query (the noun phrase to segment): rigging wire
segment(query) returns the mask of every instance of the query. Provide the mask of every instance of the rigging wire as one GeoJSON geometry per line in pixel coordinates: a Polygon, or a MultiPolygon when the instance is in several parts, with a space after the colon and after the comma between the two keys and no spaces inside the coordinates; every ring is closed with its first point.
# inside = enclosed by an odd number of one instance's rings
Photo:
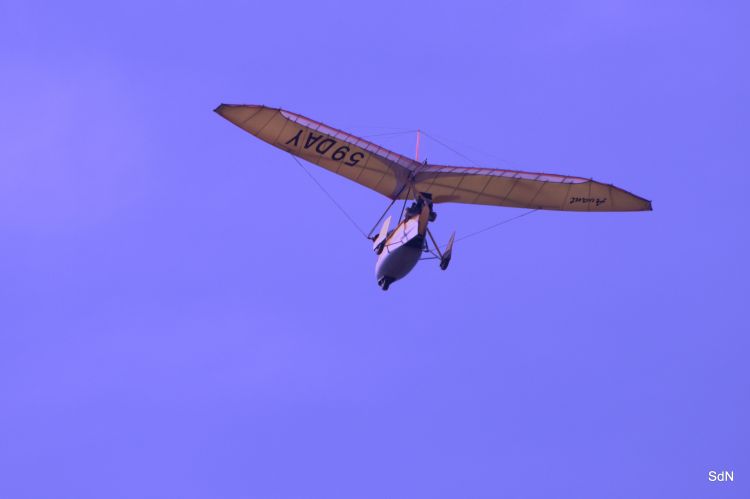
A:
{"type": "Polygon", "coordinates": [[[341,126],[350,129],[376,129],[398,131],[407,131],[410,129],[403,127],[399,127],[379,125],[372,124],[354,123],[340,123],[341,126]]]}
{"type": "MultiPolygon", "coordinates": [[[[491,153],[482,150],[467,144],[451,140],[450,142],[472,150],[483,155],[491,158],[505,164],[506,166],[513,167],[513,161],[503,158],[491,153]]],[[[444,141],[448,141],[448,139],[438,137],[438,136],[428,134],[428,133],[422,130],[423,133],[436,142],[452,151],[456,154],[473,163],[477,166],[482,166],[476,164],[476,162],[447,145],[444,141]]]]}
{"type": "Polygon", "coordinates": [[[347,212],[335,199],[322,185],[304,166],[298,159],[297,157],[290,153],[290,155],[300,167],[315,183],[326,195],[332,202],[344,215],[351,223],[362,235],[363,237],[368,238],[368,237],[365,233],[351,216],[347,212]]]}
{"type": "Polygon", "coordinates": [[[421,133],[422,133],[439,144],[466,160],[478,167],[482,167],[477,162],[465,155],[443,142],[427,132],[421,129],[421,133]]]}
{"type": "Polygon", "coordinates": [[[461,241],[480,234],[505,224],[524,217],[540,210],[538,209],[532,209],[523,213],[496,223],[471,233],[465,236],[459,238],[454,241],[455,242],[461,241]]]}
{"type": "Polygon", "coordinates": [[[414,132],[418,130],[408,130],[404,131],[392,132],[377,133],[373,134],[361,135],[360,138],[369,138],[387,136],[402,135],[414,133],[414,132]]]}
{"type": "MultiPolygon", "coordinates": [[[[526,216],[539,210],[540,209],[531,209],[523,213],[506,219],[505,219],[461,237],[455,240],[454,243],[481,234],[490,230],[526,216]]],[[[421,130],[422,133],[447,149],[478,167],[482,166],[469,157],[463,154],[439,139],[425,131],[421,130]]]]}

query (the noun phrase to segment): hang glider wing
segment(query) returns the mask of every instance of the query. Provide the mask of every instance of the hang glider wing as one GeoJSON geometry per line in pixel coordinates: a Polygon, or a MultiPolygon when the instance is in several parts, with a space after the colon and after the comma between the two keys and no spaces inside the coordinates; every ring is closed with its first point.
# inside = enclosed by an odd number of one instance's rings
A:
{"type": "Polygon", "coordinates": [[[566,211],[634,211],[651,210],[651,202],[614,186],[579,177],[486,168],[459,167],[422,164],[363,139],[289,111],[257,105],[234,105],[222,104],[215,111],[234,124],[276,147],[356,182],[392,199],[403,199],[415,191],[404,187],[414,181],[416,192],[430,192],[435,203],[451,202],[566,211]]]}
{"type": "Polygon", "coordinates": [[[406,193],[402,186],[406,185],[411,174],[419,165],[416,161],[383,148],[373,143],[297,114],[285,110],[255,105],[232,105],[222,104],[215,111],[223,117],[245,130],[274,146],[374,190],[392,199],[406,193]]]}
{"type": "Polygon", "coordinates": [[[612,185],[602,183],[589,179],[551,174],[484,168],[478,168],[432,165],[424,165],[415,176],[416,187],[419,192],[431,192],[434,202],[450,202],[551,210],[576,211],[638,211],[651,210],[651,202],[612,185]]]}

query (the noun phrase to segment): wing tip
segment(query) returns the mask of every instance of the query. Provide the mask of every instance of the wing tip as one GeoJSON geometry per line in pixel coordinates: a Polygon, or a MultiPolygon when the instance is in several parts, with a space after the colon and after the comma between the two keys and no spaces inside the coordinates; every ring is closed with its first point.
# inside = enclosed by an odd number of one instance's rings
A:
{"type": "Polygon", "coordinates": [[[264,105],[258,104],[234,104],[220,103],[213,111],[218,114],[222,114],[222,112],[230,108],[261,108],[276,109],[281,110],[281,108],[272,108],[264,105]]]}

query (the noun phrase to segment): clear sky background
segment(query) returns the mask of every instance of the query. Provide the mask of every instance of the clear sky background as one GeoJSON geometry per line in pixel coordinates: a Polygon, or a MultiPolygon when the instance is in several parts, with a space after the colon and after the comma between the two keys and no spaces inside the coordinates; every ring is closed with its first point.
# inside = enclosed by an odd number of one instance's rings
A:
{"type": "MultiPolygon", "coordinates": [[[[748,10],[746,2],[204,2],[0,2],[0,498],[633,498],[750,497],[750,418],[748,214],[750,88],[748,10]],[[369,134],[421,127],[483,165],[580,175],[610,182],[654,201],[654,212],[600,214],[539,212],[457,244],[447,273],[428,261],[385,293],[376,286],[371,248],[290,158],[211,112],[220,102],[278,105],[355,133],[369,134]],[[735,483],[710,484],[708,470],[735,470],[735,483]]],[[[373,192],[309,165],[310,170],[367,229],[388,203],[373,192]]],[[[454,228],[459,236],[517,214],[521,210],[440,204],[434,230],[443,241],[454,228]]],[[[423,150],[429,161],[468,164],[449,150],[425,140],[423,150]]],[[[414,135],[372,139],[405,154],[413,154],[414,135]]]]}

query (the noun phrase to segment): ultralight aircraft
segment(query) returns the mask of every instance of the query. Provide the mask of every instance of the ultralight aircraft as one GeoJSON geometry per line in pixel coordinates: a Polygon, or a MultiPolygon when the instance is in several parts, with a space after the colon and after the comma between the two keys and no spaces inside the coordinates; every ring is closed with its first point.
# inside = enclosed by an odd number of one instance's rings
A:
{"type": "Polygon", "coordinates": [[[535,210],[554,210],[588,212],[635,211],[652,210],[651,202],[615,186],[580,177],[500,169],[430,164],[406,157],[363,139],[292,112],[260,105],[236,105],[222,104],[214,110],[221,116],[264,141],[291,154],[352,180],[389,198],[391,203],[369,236],[377,255],[376,270],[377,283],[384,290],[410,272],[426,252],[439,260],[440,268],[446,270],[452,258],[455,231],[451,236],[445,248],[440,250],[427,226],[436,220],[435,204],[450,202],[524,208],[535,210]],[[407,209],[405,203],[395,227],[391,229],[391,217],[386,218],[379,232],[373,236],[374,230],[396,200],[413,201],[407,209]]]}

